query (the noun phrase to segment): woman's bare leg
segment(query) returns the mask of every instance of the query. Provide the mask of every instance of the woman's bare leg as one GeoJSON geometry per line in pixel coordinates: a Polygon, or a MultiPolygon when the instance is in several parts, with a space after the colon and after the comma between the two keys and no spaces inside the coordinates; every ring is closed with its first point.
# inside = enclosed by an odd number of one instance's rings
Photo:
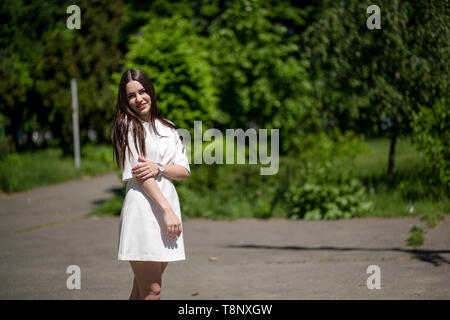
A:
{"type": "Polygon", "coordinates": [[[134,277],[133,286],[129,299],[130,300],[140,300],[139,292],[136,277],[134,277]]]}
{"type": "Polygon", "coordinates": [[[161,277],[168,264],[168,262],[162,262],[161,277]]]}
{"type": "Polygon", "coordinates": [[[163,262],[141,261],[130,261],[131,266],[133,270],[137,284],[140,299],[151,300],[159,300],[161,291],[161,284],[162,272],[164,271],[165,267],[163,262]]]}

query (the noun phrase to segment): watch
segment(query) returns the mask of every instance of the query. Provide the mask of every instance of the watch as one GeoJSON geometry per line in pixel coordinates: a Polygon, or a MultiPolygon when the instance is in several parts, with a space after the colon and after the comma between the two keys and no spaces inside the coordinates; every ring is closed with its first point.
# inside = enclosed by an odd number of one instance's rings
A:
{"type": "Polygon", "coordinates": [[[157,162],[158,170],[158,174],[156,176],[158,177],[162,175],[162,174],[165,170],[164,166],[162,164],[158,163],[157,162]]]}

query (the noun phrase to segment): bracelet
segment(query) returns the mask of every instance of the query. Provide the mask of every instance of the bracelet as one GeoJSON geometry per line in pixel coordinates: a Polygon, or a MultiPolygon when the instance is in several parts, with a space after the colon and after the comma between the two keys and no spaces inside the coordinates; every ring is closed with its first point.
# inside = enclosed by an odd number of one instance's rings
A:
{"type": "Polygon", "coordinates": [[[159,163],[157,163],[158,169],[158,174],[155,176],[157,177],[161,176],[165,170],[165,169],[163,165],[159,163]]]}

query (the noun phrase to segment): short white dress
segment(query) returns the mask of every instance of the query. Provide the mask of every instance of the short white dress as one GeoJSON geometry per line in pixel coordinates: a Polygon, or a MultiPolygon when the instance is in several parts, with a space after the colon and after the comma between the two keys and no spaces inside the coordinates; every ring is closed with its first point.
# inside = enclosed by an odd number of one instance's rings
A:
{"type": "MultiPolygon", "coordinates": [[[[161,212],[158,206],[147,195],[141,188],[138,181],[134,178],[131,172],[132,168],[138,164],[138,155],[131,130],[128,134],[128,140],[131,158],[128,153],[128,147],[125,153],[125,160],[123,168],[121,166],[122,180],[127,182],[126,193],[121,212],[119,226],[118,260],[133,261],[153,261],[166,262],[182,260],[186,260],[184,245],[184,229],[179,238],[171,239],[166,236],[166,228],[161,216],[161,212]]],[[[147,155],[144,159],[163,164],[174,164],[184,166],[190,173],[190,168],[185,147],[176,130],[165,125],[156,118],[155,125],[159,134],[164,137],[156,135],[150,123],[140,120],[144,126],[146,135],[145,142],[147,155]]],[[[163,176],[155,178],[158,186],[177,216],[182,221],[180,205],[178,195],[172,180],[163,176]]]]}

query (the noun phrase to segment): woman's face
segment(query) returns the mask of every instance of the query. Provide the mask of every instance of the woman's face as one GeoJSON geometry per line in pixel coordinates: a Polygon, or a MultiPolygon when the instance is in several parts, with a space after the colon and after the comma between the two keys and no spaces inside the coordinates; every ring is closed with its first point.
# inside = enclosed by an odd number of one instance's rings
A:
{"type": "Polygon", "coordinates": [[[127,100],[129,105],[139,116],[144,121],[148,120],[148,116],[150,111],[151,99],[149,94],[141,84],[140,82],[133,80],[128,82],[126,86],[126,90],[127,100]]]}

